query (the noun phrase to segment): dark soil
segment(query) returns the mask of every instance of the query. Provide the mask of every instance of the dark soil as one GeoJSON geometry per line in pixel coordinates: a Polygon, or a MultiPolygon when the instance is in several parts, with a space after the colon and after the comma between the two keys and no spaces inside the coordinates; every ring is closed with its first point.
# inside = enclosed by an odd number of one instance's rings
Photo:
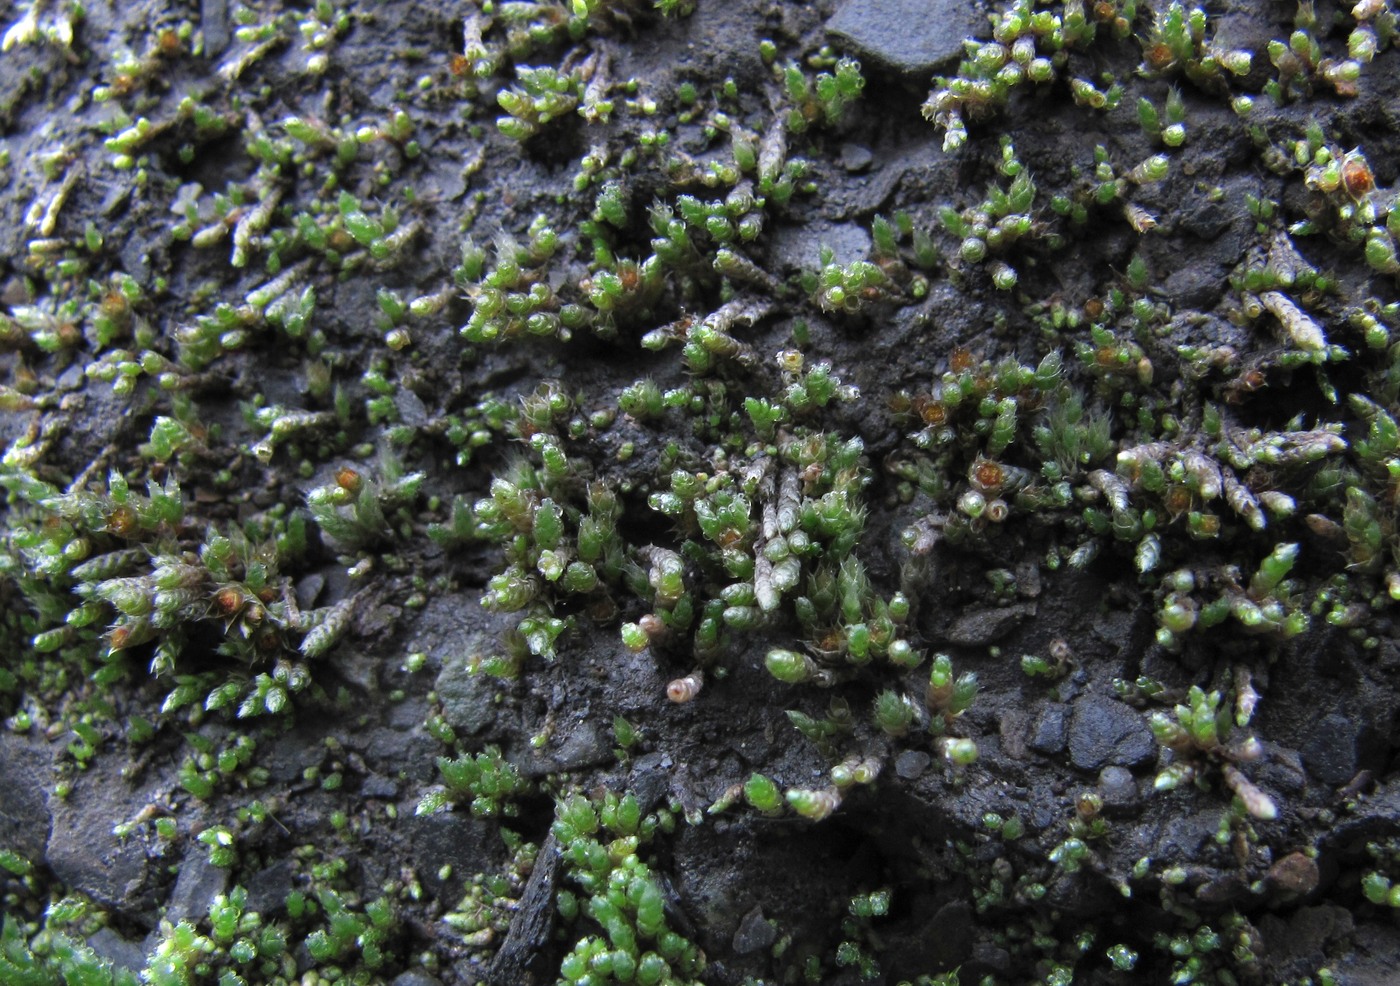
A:
{"type": "MultiPolygon", "coordinates": [[[[592,924],[559,919],[554,897],[571,883],[549,832],[558,795],[623,791],[680,822],[643,851],[666,894],[669,925],[704,949],[703,983],[905,982],[958,969],[962,983],[1255,982],[1393,983],[1400,952],[1395,908],[1367,900],[1363,875],[1400,876],[1397,699],[1400,648],[1384,578],[1395,569],[1395,488],[1355,451],[1369,431],[1355,393],[1394,408],[1389,349],[1364,343],[1357,311],[1381,315],[1396,286],[1330,218],[1336,207],[1283,157],[1313,124],[1336,151],[1360,149],[1387,204],[1400,160],[1400,55],[1387,48],[1363,69],[1356,96],[1340,96],[1315,74],[1281,106],[1267,96],[1268,42],[1295,30],[1292,4],[1208,4],[1216,44],[1254,51],[1253,69],[1222,94],[1178,76],[1143,77],[1139,40],[1108,38],[1072,55],[1054,84],[1019,87],[1003,110],[969,122],[968,144],[953,152],[921,114],[931,71],[956,72],[957,45],[909,65],[880,22],[925,6],[924,49],[986,28],[979,3],[699,1],[692,16],[666,20],[638,1],[583,37],[542,44],[516,64],[573,66],[596,54],[617,105],[609,122],[562,118],[523,144],[497,132],[495,92],[514,81],[510,59],[478,85],[460,75],[464,21],[503,36],[477,3],[353,3],[318,75],[296,26],[315,10],[268,2],[246,8],[285,39],[233,77],[249,49],[222,3],[92,2],[70,48],[38,40],[0,55],[0,242],[6,447],[51,435],[39,456],[7,455],[5,470],[100,491],[108,470],[181,483],[186,517],[160,536],[195,552],[209,530],[298,510],[348,462],[371,475],[388,447],[425,481],[382,539],[355,547],[323,534],[280,573],[306,610],[355,599],[349,627],[284,713],[243,718],[199,708],[208,687],[270,671],[272,659],[221,656],[227,628],[216,618],[189,629],[173,673],[151,676],[152,643],[112,661],[32,649],[76,597],[47,612],[13,542],[0,594],[10,612],[0,644],[15,680],[0,698],[13,727],[0,736],[0,843],[37,867],[6,884],[6,911],[36,930],[49,899],[76,893],[106,915],[89,943],[119,966],[141,970],[168,922],[205,921],[210,899],[239,885],[268,921],[285,920],[288,892],[332,885],[355,902],[392,896],[397,916],[385,963],[359,976],[409,985],[555,982],[563,956],[592,924]],[[777,351],[797,347],[854,389],[801,426],[864,442],[866,520],[857,549],[879,598],[909,594],[911,643],[978,677],[979,694],[951,731],[977,743],[974,764],[949,764],[922,703],[929,666],[843,665],[834,689],[779,683],[763,666],[768,650],[812,644],[787,607],[698,660],[686,636],[630,653],[617,628],[650,612],[649,601],[619,589],[608,613],[561,597],[554,612],[571,620],[553,662],[529,655],[515,680],[479,672],[520,620],[478,604],[503,555],[489,538],[441,544],[426,533],[532,453],[524,426],[496,427],[460,466],[447,418],[471,419],[488,393],[512,410],[550,381],[573,402],[557,425],[580,510],[591,479],[618,491],[629,550],[685,540],[647,501],[676,467],[713,472],[745,455],[678,409],[648,423],[616,412],[620,392],[645,377],[665,391],[709,378],[739,397],[782,393],[777,351]],[[1202,407],[1222,407],[1228,428],[1264,436],[1340,424],[1348,447],[1329,458],[1335,484],[1256,532],[1220,505],[1224,536],[1191,538],[1186,513],[1161,513],[1160,562],[1139,575],[1139,540],[1094,533],[1102,491],[1077,474],[1072,503],[969,525],[956,506],[991,419],[968,412],[976,436],[924,456],[916,405],[962,365],[1036,364],[1061,350],[1067,379],[1109,421],[1114,452],[1156,440],[1205,449],[1202,407]],[[733,158],[714,113],[763,136],[789,105],[759,40],[815,74],[846,52],[860,56],[866,87],[844,119],[787,138],[809,171],[743,252],[764,273],[748,279],[669,269],[658,297],[605,334],[470,345],[459,334],[474,301],[453,279],[466,237],[485,248],[545,215],[564,243],[549,275],[563,297],[596,271],[586,230],[598,186],[575,190],[582,157],[602,148],[625,190],[630,225],[614,234],[616,256],[646,259],[653,201],[726,196],[701,176],[733,158]],[[229,263],[234,231],[204,248],[172,232],[195,201],[194,231],[221,222],[214,194],[242,187],[250,207],[270,182],[282,195],[271,228],[293,230],[295,214],[331,215],[342,190],[418,231],[389,259],[336,264],[305,246],[284,260],[316,293],[312,338],[261,324],[196,368],[178,340],[193,324],[270,280],[271,233],[242,268],[229,263]],[[1312,617],[1300,635],[1250,634],[1233,618],[1164,647],[1157,634],[1171,571],[1242,591],[1275,544],[1301,544],[1291,605],[1312,617]],[[1301,302],[1348,358],[1289,362],[1297,348],[1234,282],[1304,219],[1322,216],[1318,235],[1292,237],[1299,256],[1336,283],[1301,302]],[[1037,184],[1035,232],[1007,253],[1017,286],[996,291],[990,265],[966,262],[939,211],[975,206],[1000,176],[1002,134],[1037,184]],[[1162,108],[1172,85],[1184,96],[1188,134],[1163,181],[1130,190],[1157,226],[1136,233],[1116,202],[1072,226],[1050,202],[1090,186],[1098,144],[1119,175],[1163,148],[1136,121],[1140,95],[1162,108]],[[495,747],[531,782],[509,819],[414,813],[444,755],[495,747]],[[750,354],[704,376],[638,342],[646,331],[717,310],[731,295],[765,306],[762,318],[732,330],[750,354]],[[1247,726],[1259,749],[1167,751],[1149,727],[1197,687],[1224,692],[1226,718],[1250,687],[1261,697],[1247,726]],[[855,754],[883,768],[822,821],[756,812],[735,791],[756,771],[788,788],[825,789],[831,766],[855,754]],[[474,884],[513,865],[502,826],[542,848],[493,933],[469,937],[443,920],[474,884]],[[275,169],[250,146],[293,115],[366,136],[352,164],[332,168],[333,149],[275,169]],[[838,265],[875,258],[888,274],[850,313],[825,310],[803,284],[829,246],[838,265]],[[147,336],[98,341],[92,313],[122,272],[141,286],[147,336]],[[125,395],[90,368],[116,349],[155,351],[180,366],[175,390],[146,375],[125,395]],[[349,412],[260,456],[257,405],[335,413],[338,388],[349,412]],[[901,213],[934,240],[937,264],[877,256],[871,221],[901,213]],[[182,765],[245,734],[257,748],[201,799],[182,784],[182,765]],[[207,440],[162,463],[138,450],[184,397],[207,440]],[[1380,507],[1378,560],[1361,564],[1342,489],[1363,478],[1380,507]],[[919,698],[919,720],[900,738],[880,731],[868,710],[889,687],[919,698]],[[1086,327],[1116,291],[1158,307],[1146,332],[1121,309],[1110,345],[1086,327]],[[407,300],[445,292],[437,311],[401,319],[408,345],[388,347],[381,289],[407,300]],[[1065,80],[1110,74],[1126,89],[1113,111],[1076,105],[1065,80]],[[120,170],[104,140],[141,117],[159,128],[120,170]],[[852,720],[848,731],[819,745],[792,727],[787,711],[852,720]],[[218,868],[197,834],[218,825],[237,833],[237,862],[218,868]],[[1277,811],[1250,813],[1223,779],[1238,768],[1277,811]],[[667,683],[702,665],[707,682],[693,702],[667,702],[667,683]],[[178,676],[201,676],[199,702],[162,712],[178,676]],[[1095,351],[1136,345],[1127,375],[1100,372],[1095,351]],[[886,916],[851,917],[853,896],[890,890],[886,916]],[[47,311],[62,344],[37,345],[25,306],[47,311]],[[228,124],[203,131],[179,105],[187,95],[228,124]],[[1172,762],[1196,768],[1196,782],[1153,791],[1172,762]],[[42,205],[72,173],[78,175],[47,233],[42,205]],[[417,150],[384,131],[396,109],[408,113],[417,150]],[[97,729],[97,752],[73,754],[75,721],[97,729]],[[619,165],[649,130],[671,144],[619,165]],[[637,745],[617,750],[616,716],[636,727],[637,745]],[[1177,347],[1227,353],[1205,370],[1177,347]],[[1138,953],[1133,972],[1114,970],[1114,945],[1138,953]],[[1050,677],[1028,676],[1022,655],[1049,658],[1050,677]],[[175,35],[182,22],[202,33],[203,54],[175,35]],[[1252,216],[1250,200],[1276,201],[1275,216],[1252,216]],[[1003,839],[997,823],[1015,817],[1025,834],[1003,839]],[[917,553],[907,529],[935,532],[917,553]],[[920,461],[944,479],[909,478],[920,461]],[[1054,309],[1084,320],[1051,327],[1054,309]],[[1247,118],[1229,99],[1254,96],[1247,118]]],[[[1345,58],[1350,8],[1318,0],[1316,35],[1332,57],[1345,58]]],[[[1253,466],[1255,490],[1322,489],[1325,465],[1302,474],[1253,466]]],[[[1006,462],[1041,469],[1029,431],[1049,407],[1028,404],[1006,462]]],[[[724,585],[690,557],[689,584],[724,585]]],[[[0,1],[0,24],[16,23],[28,6],[0,1]]],[[[11,485],[15,528],[33,513],[11,485]]],[[[1133,30],[1146,37],[1155,16],[1141,3],[1133,30]]],[[[69,7],[39,3],[41,21],[69,7]]]]}

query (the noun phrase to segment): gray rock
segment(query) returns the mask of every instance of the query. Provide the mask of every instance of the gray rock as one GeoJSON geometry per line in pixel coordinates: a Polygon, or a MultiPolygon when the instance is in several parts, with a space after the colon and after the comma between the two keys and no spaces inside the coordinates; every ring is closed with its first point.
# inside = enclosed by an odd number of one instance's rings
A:
{"type": "Polygon", "coordinates": [[[56,388],[63,391],[73,391],[81,388],[86,381],[85,367],[74,364],[61,373],[55,383],[56,388]]]}
{"type": "Polygon", "coordinates": [[[1201,196],[1191,196],[1172,211],[1171,217],[1178,230],[1192,234],[1203,240],[1214,240],[1227,230],[1237,218],[1237,213],[1227,207],[1224,201],[1213,201],[1209,198],[1201,196]]]}
{"type": "Polygon", "coordinates": [[[1230,182],[1224,202],[1214,202],[1203,196],[1189,196],[1169,212],[1176,231],[1194,236],[1199,241],[1189,244],[1193,262],[1189,265],[1167,265],[1167,257],[1156,260],[1166,275],[1164,291],[1175,307],[1210,309],[1225,290],[1228,272],[1240,259],[1251,241],[1252,231],[1226,203],[1238,202],[1250,189],[1240,182],[1230,182]]]}
{"type": "Polygon", "coordinates": [[[146,951],[142,944],[125,938],[109,927],[102,927],[87,939],[87,944],[100,958],[111,962],[115,968],[122,969],[138,974],[146,968],[146,951]]]}
{"type": "Polygon", "coordinates": [[[206,54],[211,57],[219,55],[227,46],[230,39],[230,28],[227,9],[228,5],[227,0],[200,0],[200,25],[204,34],[206,54]]]}
{"type": "Polygon", "coordinates": [[[761,907],[756,906],[742,918],[732,940],[732,948],[736,954],[746,955],[765,950],[772,946],[777,936],[776,930],[770,922],[766,920],[761,907]]]}
{"type": "Polygon", "coordinates": [[[939,68],[963,56],[963,39],[974,37],[990,37],[989,23],[980,5],[970,0],[847,0],[827,24],[827,30],[858,56],[887,69],[912,77],[927,77],[939,68]]]}
{"type": "Polygon", "coordinates": [[[1156,843],[1156,856],[1165,862],[1174,863],[1196,863],[1200,858],[1204,847],[1212,842],[1218,829],[1220,815],[1218,809],[1213,811],[1201,811],[1190,815],[1172,817],[1163,826],[1156,843]]]}
{"type": "Polygon", "coordinates": [[[1042,754],[1051,755],[1061,752],[1065,747],[1067,740],[1068,716],[1069,711],[1066,705],[1058,703],[1045,703],[1030,730],[1027,740],[1028,747],[1042,754]]]}
{"type": "Polygon", "coordinates": [[[1195,888],[1195,898],[1203,903],[1219,906],[1229,904],[1243,899],[1250,894],[1250,885],[1243,875],[1236,871],[1222,872],[1211,871],[1212,875],[1195,888]]]}
{"type": "MultiPolygon", "coordinates": [[[[1376,921],[1358,924],[1345,938],[1346,946],[1330,953],[1328,963],[1337,973],[1337,981],[1348,986],[1393,986],[1395,977],[1395,956],[1400,953],[1400,929],[1376,921]]],[[[1310,972],[1317,968],[1317,964],[1305,967],[1310,972]]],[[[1306,974],[1300,970],[1299,976],[1306,974]]]]}
{"type": "Polygon", "coordinates": [[[6,793],[0,800],[0,846],[13,850],[35,863],[43,859],[50,832],[51,817],[44,793],[52,784],[52,757],[46,745],[32,742],[26,737],[5,732],[0,734],[0,785],[6,793]]]}
{"type": "Polygon", "coordinates": [[[1186,307],[1210,307],[1224,291],[1221,286],[1225,279],[1221,268],[1203,262],[1176,270],[1168,275],[1163,286],[1164,293],[1176,304],[1186,307]]]}
{"type": "Polygon", "coordinates": [[[1255,769],[1254,778],[1257,783],[1282,795],[1300,795],[1307,787],[1309,780],[1301,756],[1295,751],[1272,744],[1265,744],[1266,757],[1255,769]]]}
{"type": "Polygon", "coordinates": [[[411,390],[405,387],[396,391],[394,397],[395,405],[405,423],[415,428],[424,426],[430,419],[430,415],[421,398],[411,390]]]}
{"type": "Polygon", "coordinates": [[[1039,563],[1035,560],[1028,560],[1015,565],[1015,575],[1018,594],[1027,599],[1036,599],[1042,594],[1044,586],[1039,563]]]}
{"type": "Polygon", "coordinates": [[[132,236],[119,239],[118,251],[124,270],[140,280],[150,276],[151,261],[149,250],[150,240],[142,236],[132,236]]]}
{"type": "Polygon", "coordinates": [[[412,815],[400,820],[407,833],[406,844],[410,847],[409,859],[427,890],[439,897],[457,892],[463,879],[487,869],[492,864],[492,847],[497,844],[492,827],[463,811],[442,811],[428,815],[412,815]],[[450,866],[453,874],[445,882],[439,875],[444,866],[450,866]]]}
{"type": "Polygon", "coordinates": [[[1118,893],[1104,880],[1089,869],[1085,868],[1073,873],[1062,872],[1047,883],[1044,901],[1046,905],[1066,914],[1082,917],[1107,913],[1117,903],[1118,893]]]}
{"type": "Polygon", "coordinates": [[[1132,613],[1121,609],[1110,609],[1109,611],[1099,614],[1091,628],[1092,635],[1106,645],[1115,650],[1124,646],[1125,642],[1133,640],[1134,630],[1134,617],[1132,613]]]}
{"type": "Polygon", "coordinates": [[[964,614],[956,619],[946,633],[947,642],[961,646],[980,646],[994,642],[1007,634],[1022,621],[1035,615],[1037,607],[1032,603],[1023,603],[1010,606],[977,610],[964,614]]]}
{"type": "Polygon", "coordinates": [[[315,607],[317,600],[325,586],[326,580],[324,576],[318,573],[312,573],[296,581],[295,592],[298,606],[303,609],[309,609],[315,607]]]}
{"type": "MultiPolygon", "coordinates": [[[[999,978],[1009,977],[1012,970],[1011,954],[1005,949],[989,942],[979,941],[973,945],[971,956],[964,968],[974,977],[983,974],[993,975],[999,978]]],[[[981,981],[978,977],[972,981],[981,981]]]]}
{"type": "Polygon", "coordinates": [[[901,778],[907,780],[916,780],[922,776],[932,762],[931,756],[924,751],[906,750],[899,755],[895,763],[896,774],[901,778]]]}
{"type": "Polygon", "coordinates": [[[550,950],[546,947],[553,935],[556,911],[554,903],[559,874],[560,855],[558,844],[551,832],[541,846],[535,867],[520,899],[520,905],[505,937],[493,960],[485,981],[490,986],[530,986],[552,982],[555,978],[549,968],[550,950]]]}
{"type": "Polygon", "coordinates": [[[1106,807],[1126,807],[1138,803],[1139,795],[1135,779],[1129,770],[1120,766],[1106,766],[1099,774],[1099,791],[1106,807]]]}
{"type": "Polygon", "coordinates": [[[592,722],[585,721],[578,724],[565,734],[558,747],[522,766],[522,773],[534,777],[556,772],[580,769],[604,763],[612,758],[611,729],[605,732],[598,729],[592,722]]]}
{"type": "Polygon", "coordinates": [[[436,682],[436,689],[441,700],[443,717],[459,734],[474,735],[483,731],[494,722],[496,714],[495,695],[499,686],[493,677],[471,673],[469,662],[472,650],[468,647],[462,652],[444,657],[442,667],[436,682]]]}
{"type": "Polygon", "coordinates": [[[1330,943],[1349,939],[1355,929],[1352,914],[1344,908],[1329,903],[1311,907],[1301,907],[1285,922],[1280,918],[1261,922],[1260,929],[1270,953],[1282,961],[1297,959],[1315,969],[1320,964],[1330,943]]]}
{"type": "Polygon", "coordinates": [[[391,982],[391,986],[441,986],[441,980],[434,976],[422,970],[407,970],[394,978],[391,982]]]}
{"type": "Polygon", "coordinates": [[[1334,860],[1339,855],[1350,857],[1364,853],[1367,842],[1376,842],[1393,837],[1400,832],[1400,786],[1381,784],[1365,798],[1359,801],[1354,812],[1342,814],[1331,827],[1324,832],[1318,843],[1325,859],[1334,860]]]}
{"type": "Polygon", "coordinates": [[[842,264],[867,260],[871,249],[871,239],[866,227],[855,223],[835,225],[830,223],[813,222],[809,223],[780,225],[773,231],[772,256],[778,268],[784,270],[800,270],[819,268],[821,248],[826,247],[832,249],[834,262],[842,264]]]}
{"type": "Polygon", "coordinates": [[[1036,831],[1042,831],[1060,822],[1057,813],[1048,803],[1036,802],[1029,806],[1027,818],[1031,828],[1036,831]]]}
{"type": "Polygon", "coordinates": [[[651,812],[669,793],[671,782],[670,768],[662,763],[663,755],[659,753],[646,754],[634,761],[633,768],[628,784],[628,790],[637,800],[643,812],[651,812]]]}
{"type": "Polygon", "coordinates": [[[851,143],[846,143],[841,146],[840,159],[841,168],[853,173],[864,171],[870,167],[874,159],[873,153],[867,146],[851,143]]]}
{"type": "Polygon", "coordinates": [[[149,871],[144,849],[137,839],[118,840],[112,832],[114,821],[131,817],[138,808],[115,796],[112,789],[101,784],[99,778],[91,773],[79,781],[68,798],[53,803],[53,826],[48,840],[47,861],[54,874],[71,889],[86,894],[107,908],[123,907],[146,886],[149,871]]]}
{"type": "Polygon", "coordinates": [[[1319,721],[1300,751],[1308,772],[1324,783],[1332,785],[1344,784],[1357,774],[1359,760],[1358,745],[1360,726],[1349,717],[1333,712],[1319,721]]]}
{"type": "Polygon", "coordinates": [[[342,643],[336,650],[335,663],[337,671],[345,680],[366,694],[375,694],[379,689],[380,676],[383,672],[385,663],[380,656],[355,645],[354,640],[342,643]]]}
{"type": "Polygon", "coordinates": [[[1072,765],[1083,770],[1097,770],[1108,765],[1130,767],[1143,765],[1153,759],[1157,750],[1151,732],[1138,713],[1123,703],[1107,698],[1086,697],[1076,701],[1069,728],[1068,744],[1072,765]]]}
{"type": "Polygon", "coordinates": [[[229,873],[227,869],[215,866],[210,862],[203,846],[195,846],[184,856],[173,888],[167,901],[165,916],[172,925],[186,919],[197,921],[207,915],[210,903],[216,896],[225,892],[229,881],[229,873]]]}
{"type": "Polygon", "coordinates": [[[244,887],[247,892],[247,910],[268,916],[279,913],[284,909],[287,897],[293,889],[295,872],[292,861],[288,859],[282,859],[256,872],[242,878],[244,887]]]}
{"type": "Polygon", "coordinates": [[[75,456],[91,455],[95,456],[118,440],[121,429],[129,425],[134,414],[126,399],[117,395],[110,383],[95,387],[90,384],[83,391],[64,395],[62,407],[71,414],[65,432],[65,442],[75,456]]]}
{"type": "Polygon", "coordinates": [[[383,800],[394,800],[398,795],[398,784],[390,778],[377,774],[371,774],[365,778],[361,785],[360,794],[367,798],[375,798],[383,800]]]}
{"type": "Polygon", "coordinates": [[[952,900],[940,907],[934,915],[930,927],[938,929],[938,934],[931,936],[930,955],[936,967],[949,967],[959,965],[968,958],[972,944],[974,920],[971,904],[964,900],[952,900]]]}
{"type": "MultiPolygon", "coordinates": [[[[668,18],[652,28],[660,32],[683,29],[687,39],[686,60],[695,65],[723,66],[725,73],[735,78],[742,91],[758,92],[769,76],[754,40],[772,29],[772,16],[783,17],[785,4],[770,5],[767,9],[758,5],[701,2],[695,5],[695,12],[683,22],[668,18]]],[[[652,61],[642,55],[637,78],[657,78],[676,69],[671,49],[659,44],[651,53],[652,61]]],[[[640,45],[635,47],[639,53],[650,46],[640,45]]]]}
{"type": "Polygon", "coordinates": [[[1248,50],[1254,55],[1251,76],[1261,68],[1266,69],[1270,66],[1266,48],[1274,36],[1267,18],[1260,18],[1258,8],[1247,0],[1231,0],[1222,4],[1212,24],[1214,45],[1224,50],[1248,50]]]}

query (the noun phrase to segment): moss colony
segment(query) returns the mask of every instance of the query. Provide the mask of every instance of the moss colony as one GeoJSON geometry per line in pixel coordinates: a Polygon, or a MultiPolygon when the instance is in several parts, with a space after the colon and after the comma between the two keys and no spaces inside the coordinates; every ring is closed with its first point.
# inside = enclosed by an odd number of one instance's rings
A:
{"type": "Polygon", "coordinates": [[[1126,0],[1011,4],[718,0],[206,3],[0,2],[1,418],[0,634],[1,981],[14,984],[757,984],[1383,983],[1400,957],[1400,791],[1395,770],[1400,581],[1400,317],[1396,14],[1385,0],[1264,5],[1126,0]]]}

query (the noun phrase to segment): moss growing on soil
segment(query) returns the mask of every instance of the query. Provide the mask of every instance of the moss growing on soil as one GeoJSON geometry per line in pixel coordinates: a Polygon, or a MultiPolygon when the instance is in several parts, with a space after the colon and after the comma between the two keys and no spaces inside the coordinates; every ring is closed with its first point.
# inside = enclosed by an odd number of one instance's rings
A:
{"type": "Polygon", "coordinates": [[[1395,960],[1395,604],[1399,597],[1400,373],[1394,14],[1383,1],[1259,11],[1164,2],[1006,3],[932,77],[909,78],[872,28],[850,52],[826,21],[886,23],[923,4],[595,0],[462,3],[172,4],[32,3],[9,6],[0,65],[0,445],[6,507],[0,539],[0,776],[17,797],[0,811],[1,977],[14,982],[790,983],[1365,982],[1395,960]]]}

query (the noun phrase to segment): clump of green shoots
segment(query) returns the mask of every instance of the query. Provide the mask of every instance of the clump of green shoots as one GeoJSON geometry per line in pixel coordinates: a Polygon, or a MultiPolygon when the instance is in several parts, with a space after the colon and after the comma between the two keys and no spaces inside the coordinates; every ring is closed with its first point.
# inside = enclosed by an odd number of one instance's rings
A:
{"type": "Polygon", "coordinates": [[[386,458],[381,461],[378,477],[347,466],[337,470],[333,482],[310,490],[307,494],[307,504],[313,518],[326,536],[346,551],[356,551],[378,544],[395,532],[390,522],[394,511],[413,502],[425,478],[422,472],[405,473],[396,459],[386,458]]]}
{"type": "MultiPolygon", "coordinates": [[[[1313,4],[1300,4],[1295,15],[1294,28],[1287,40],[1276,39],[1269,42],[1267,49],[1270,61],[1279,74],[1267,83],[1264,90],[1277,104],[1282,105],[1294,99],[1311,95],[1316,84],[1325,86],[1338,96],[1357,96],[1363,62],[1354,58],[1338,59],[1325,55],[1318,34],[1325,33],[1326,27],[1319,24],[1313,4]]],[[[1366,37],[1364,31],[1357,41],[1363,46],[1360,54],[1365,55],[1366,37]]]]}
{"type": "Polygon", "coordinates": [[[522,142],[536,136],[552,121],[572,112],[579,104],[582,91],[582,80],[574,74],[564,74],[555,68],[547,66],[535,68],[516,66],[517,83],[513,88],[499,90],[496,101],[508,115],[497,118],[497,128],[506,136],[522,142]]]}
{"type": "Polygon", "coordinates": [[[949,735],[949,731],[955,720],[972,705],[978,690],[977,676],[968,671],[954,678],[952,660],[947,654],[939,654],[934,657],[924,701],[932,716],[928,730],[937,738],[942,752],[949,763],[957,767],[964,767],[977,760],[978,750],[974,740],[949,735]]]}
{"type": "Polygon", "coordinates": [[[889,293],[890,280],[879,266],[867,261],[855,260],[843,265],[836,262],[834,252],[824,245],[820,252],[820,270],[805,276],[803,284],[814,301],[824,310],[849,314],[857,312],[867,303],[880,299],[889,293]]]}
{"type": "Polygon", "coordinates": [[[1213,92],[1226,92],[1230,77],[1242,77],[1250,72],[1252,55],[1247,51],[1222,49],[1207,39],[1208,19],[1205,9],[1173,1],[1163,10],[1155,11],[1148,30],[1139,36],[1143,52],[1142,73],[1156,77],[1183,75],[1200,88],[1213,92]]]}
{"type": "Polygon", "coordinates": [[[988,186],[986,198],[980,203],[960,211],[946,205],[942,210],[941,216],[945,229],[960,240],[958,256],[962,263],[970,265],[988,264],[993,284],[998,290],[1011,290],[1018,283],[1016,270],[1001,258],[1016,242],[1033,233],[1035,224],[1031,214],[1037,188],[1029,172],[1017,158],[1010,137],[1003,137],[1001,159],[997,170],[1011,181],[1005,189],[994,183],[988,186]]]}
{"type": "Polygon", "coordinates": [[[793,107],[786,115],[785,124],[790,133],[801,133],[816,123],[831,127],[838,126],[846,116],[850,106],[858,99],[865,85],[859,62],[849,58],[842,58],[835,64],[833,72],[822,72],[811,80],[796,63],[789,62],[781,71],[782,81],[787,97],[793,107]]]}
{"type": "Polygon", "coordinates": [[[1271,797],[1249,780],[1236,764],[1258,758],[1261,750],[1253,735],[1231,740],[1235,724],[1230,708],[1219,691],[1206,692],[1198,686],[1192,686],[1184,703],[1175,706],[1172,715],[1162,712],[1153,713],[1150,720],[1151,729],[1158,742],[1174,753],[1174,759],[1156,778],[1155,787],[1160,791],[1172,790],[1184,783],[1196,780],[1200,771],[1212,764],[1217,764],[1225,783],[1252,817],[1265,821],[1276,819],[1278,810],[1271,797]]]}
{"type": "MultiPolygon", "coordinates": [[[[968,124],[990,117],[1004,108],[1011,96],[1025,82],[1043,86],[1060,78],[1066,69],[1071,51],[1083,51],[1094,44],[1100,26],[1097,19],[1091,19],[1081,5],[1065,5],[1063,9],[1038,10],[1032,0],[1017,0],[992,18],[992,41],[964,41],[966,55],[955,76],[935,76],[934,87],[922,108],[924,116],[944,132],[943,150],[950,153],[965,144],[968,124]]],[[[1107,5],[1105,24],[1117,38],[1130,35],[1137,8],[1136,0],[1123,0],[1107,5]]],[[[1116,103],[1119,86],[1113,85],[1108,93],[1097,92],[1088,80],[1073,78],[1079,89],[1093,90],[1094,96],[1075,91],[1075,99],[1102,109],[1116,103]]]]}
{"type": "Polygon", "coordinates": [[[483,818],[515,815],[516,809],[514,800],[528,789],[514,765],[505,760],[497,749],[490,748],[479,754],[464,754],[456,758],[438,757],[437,764],[444,786],[425,795],[418,804],[416,813],[420,815],[438,813],[453,804],[466,805],[473,816],[483,818]]]}
{"type": "Polygon", "coordinates": [[[651,841],[658,830],[669,831],[674,822],[668,812],[644,815],[634,797],[606,793],[601,799],[591,800],[576,794],[558,801],[553,831],[570,885],[578,889],[561,889],[556,900],[561,919],[583,931],[560,965],[561,982],[572,984],[626,982],[694,986],[705,965],[704,955],[694,944],[670,927],[661,888],[638,850],[651,841]]]}

